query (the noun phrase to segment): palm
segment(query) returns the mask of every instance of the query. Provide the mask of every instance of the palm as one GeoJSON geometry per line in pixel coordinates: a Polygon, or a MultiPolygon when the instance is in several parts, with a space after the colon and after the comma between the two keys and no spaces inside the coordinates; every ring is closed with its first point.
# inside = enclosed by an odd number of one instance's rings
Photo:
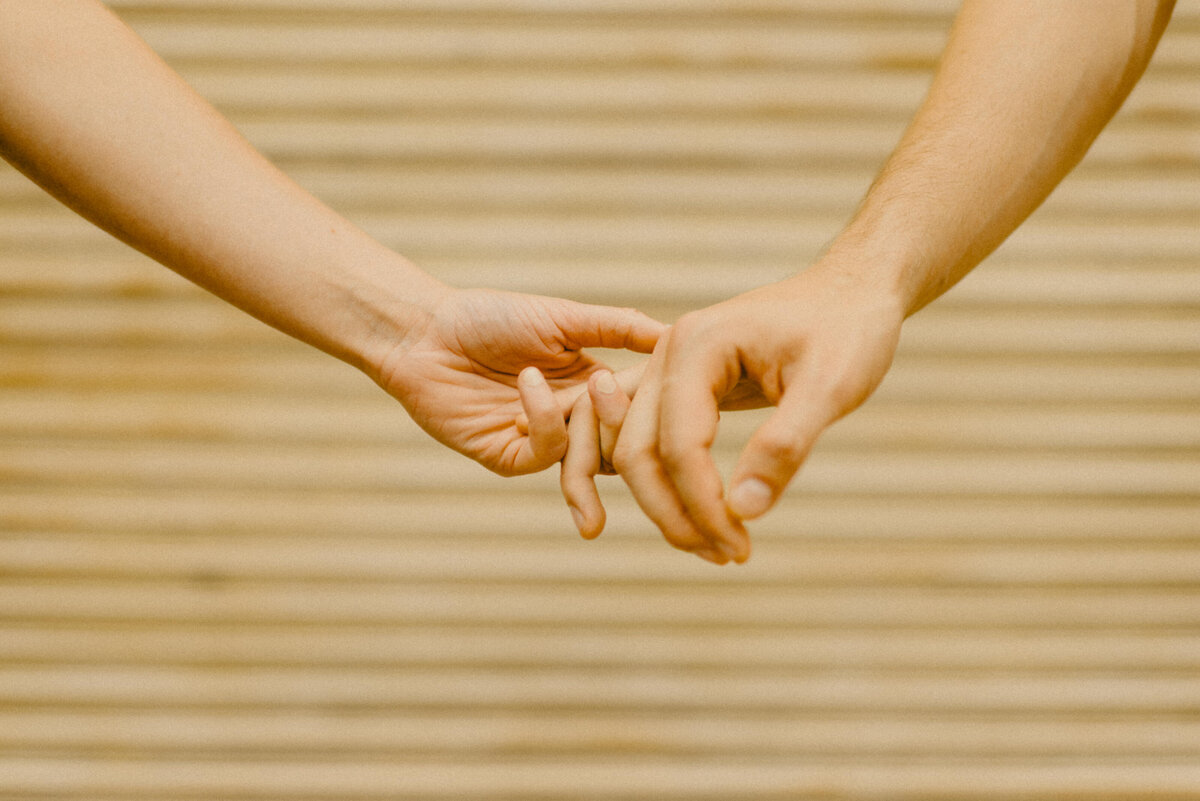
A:
{"type": "Polygon", "coordinates": [[[658,325],[644,318],[647,325],[629,324],[630,311],[585,306],[557,299],[490,291],[462,291],[453,293],[440,304],[426,326],[397,351],[380,380],[386,390],[401,401],[417,423],[435,439],[502,475],[514,475],[543,469],[556,461],[537,457],[530,450],[528,437],[516,425],[523,408],[516,378],[522,369],[531,365],[543,371],[552,389],[582,388],[590,374],[602,366],[581,350],[583,346],[619,344],[641,350],[652,346],[658,325]],[[626,331],[615,330],[611,322],[624,314],[626,331]]]}

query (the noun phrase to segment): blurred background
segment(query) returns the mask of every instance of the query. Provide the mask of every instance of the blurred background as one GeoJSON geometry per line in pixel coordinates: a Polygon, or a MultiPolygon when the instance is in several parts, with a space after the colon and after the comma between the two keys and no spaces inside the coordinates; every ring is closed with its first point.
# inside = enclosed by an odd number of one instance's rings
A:
{"type": "MultiPolygon", "coordinates": [[[[1080,168],[1021,232],[949,295],[911,321],[890,379],[865,408],[830,431],[779,508],[752,528],[757,552],[747,567],[715,568],[667,547],[615,478],[604,484],[612,522],[600,541],[580,541],[558,496],[556,474],[503,480],[432,442],[362,374],[257,323],[99,233],[6,166],[0,173],[0,800],[662,799],[1200,798],[1200,5],[1181,2],[1149,74],[1080,168]]],[[[123,0],[112,7],[287,173],[348,217],[445,280],[637,306],[666,320],[803,268],[846,220],[924,93],[957,3],[949,0],[123,0]]],[[[726,415],[719,451],[726,465],[759,416],[726,415]]]]}

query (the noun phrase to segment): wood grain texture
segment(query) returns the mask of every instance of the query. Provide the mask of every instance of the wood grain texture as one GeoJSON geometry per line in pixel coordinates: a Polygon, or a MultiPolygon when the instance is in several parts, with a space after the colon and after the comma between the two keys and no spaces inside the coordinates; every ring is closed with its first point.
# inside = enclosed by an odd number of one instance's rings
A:
{"type": "MultiPolygon", "coordinates": [[[[778,510],[754,527],[756,554],[745,568],[717,570],[669,550],[616,483],[604,486],[610,529],[597,543],[576,538],[551,473],[505,481],[435,445],[362,375],[255,322],[102,235],[10,169],[0,169],[0,801],[567,799],[1172,799],[1200,798],[1200,42],[1200,8],[1182,2],[1147,77],[1074,175],[975,275],[909,323],[897,364],[874,400],[827,434],[778,510]]],[[[846,220],[925,90],[956,4],[951,0],[418,0],[118,0],[110,5],[286,172],[354,221],[447,280],[641,307],[665,319],[777,279],[809,261],[846,220]]],[[[726,470],[762,414],[726,415],[716,455],[726,470]]]]}

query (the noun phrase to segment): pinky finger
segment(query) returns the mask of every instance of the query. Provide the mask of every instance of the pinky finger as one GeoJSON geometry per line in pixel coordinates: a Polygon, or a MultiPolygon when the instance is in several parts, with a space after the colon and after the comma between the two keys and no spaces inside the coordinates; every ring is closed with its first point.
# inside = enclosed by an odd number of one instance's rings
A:
{"type": "Polygon", "coordinates": [[[562,462],[560,486],[577,528],[584,539],[595,539],[602,531],[606,521],[606,514],[595,485],[594,478],[600,470],[600,450],[597,419],[587,394],[580,397],[572,411],[569,427],[569,446],[562,462]]]}
{"type": "Polygon", "coordinates": [[[612,374],[602,370],[593,376],[588,385],[589,396],[599,422],[600,463],[602,472],[609,474],[615,473],[611,466],[613,453],[626,415],[631,404],[631,400],[615,379],[612,374]]]}

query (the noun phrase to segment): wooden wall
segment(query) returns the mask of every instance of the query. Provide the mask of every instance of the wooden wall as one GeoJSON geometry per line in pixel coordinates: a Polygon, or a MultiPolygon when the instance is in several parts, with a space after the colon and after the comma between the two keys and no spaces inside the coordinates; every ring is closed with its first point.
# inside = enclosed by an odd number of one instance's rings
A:
{"type": "MultiPolygon", "coordinates": [[[[752,529],[758,549],[747,567],[717,569],[667,548],[616,481],[605,485],[613,522],[599,542],[577,539],[551,474],[503,480],[432,443],[365,377],[256,323],[91,229],[8,168],[0,171],[0,799],[468,800],[1200,798],[1200,6],[1184,0],[1145,81],[1078,171],[1024,229],[959,288],[910,323],[895,371],[869,406],[830,432],[779,509],[752,529]]],[[[123,0],[112,6],[280,166],[352,219],[447,280],[636,305],[667,320],[804,266],[846,219],[924,92],[954,9],[949,0],[123,0]]],[[[728,415],[720,452],[726,463],[759,417],[728,415]]]]}

